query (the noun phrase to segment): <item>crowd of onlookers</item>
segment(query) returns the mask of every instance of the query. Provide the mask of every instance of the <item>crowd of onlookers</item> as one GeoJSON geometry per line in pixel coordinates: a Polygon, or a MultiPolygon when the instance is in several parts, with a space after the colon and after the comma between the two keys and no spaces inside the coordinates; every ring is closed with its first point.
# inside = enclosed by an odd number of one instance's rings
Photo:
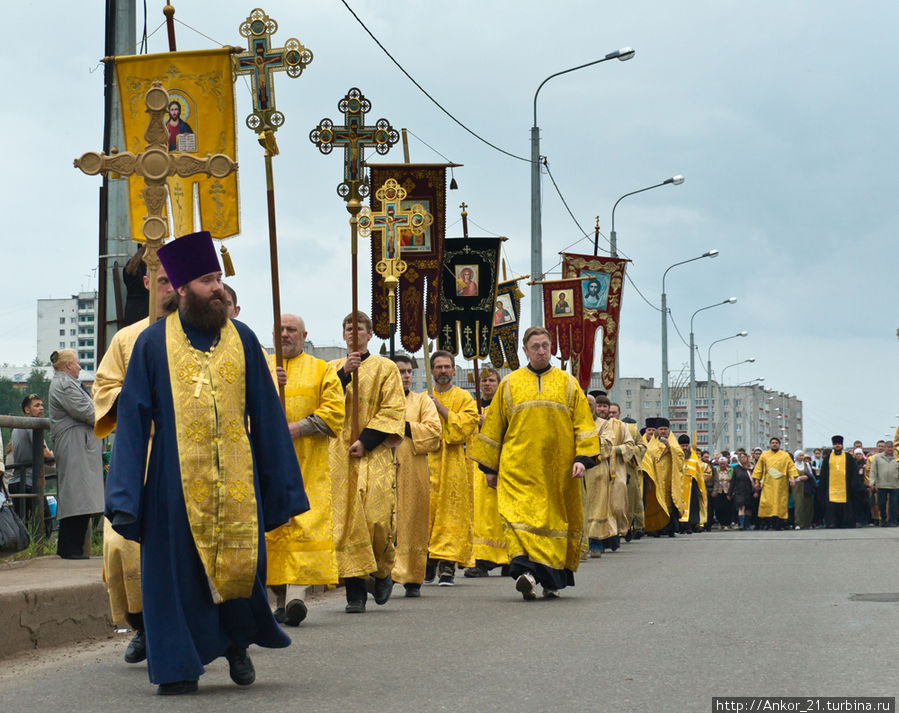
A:
{"type": "MultiPolygon", "coordinates": [[[[763,454],[762,448],[756,447],[750,453],[741,448],[734,451],[723,450],[712,454],[708,451],[701,451],[708,503],[708,517],[704,528],[711,531],[713,524],[722,530],[737,529],[767,529],[774,525],[766,518],[758,519],[760,491],[752,476],[756,464],[763,454]]],[[[899,464],[895,458],[893,441],[878,441],[874,449],[865,449],[861,441],[856,440],[848,451],[856,470],[855,476],[856,490],[851,500],[855,526],[896,526],[899,507],[899,464]]],[[[819,478],[824,460],[830,451],[816,447],[811,453],[799,449],[790,455],[799,475],[793,481],[790,490],[788,527],[792,529],[824,528],[827,496],[819,486],[819,478]]]]}

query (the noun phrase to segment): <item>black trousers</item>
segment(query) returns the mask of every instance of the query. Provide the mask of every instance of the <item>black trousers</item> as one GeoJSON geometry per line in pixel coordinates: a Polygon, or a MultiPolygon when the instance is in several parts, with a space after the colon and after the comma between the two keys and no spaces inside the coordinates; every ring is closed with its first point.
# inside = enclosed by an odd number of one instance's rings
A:
{"type": "Polygon", "coordinates": [[[854,508],[852,502],[842,503],[837,503],[828,501],[825,506],[825,520],[827,528],[856,528],[856,520],[854,508]]]}
{"type": "Polygon", "coordinates": [[[57,554],[63,558],[70,558],[84,554],[84,542],[91,519],[91,515],[87,514],[64,518],[59,520],[59,528],[57,548],[57,554]]]}

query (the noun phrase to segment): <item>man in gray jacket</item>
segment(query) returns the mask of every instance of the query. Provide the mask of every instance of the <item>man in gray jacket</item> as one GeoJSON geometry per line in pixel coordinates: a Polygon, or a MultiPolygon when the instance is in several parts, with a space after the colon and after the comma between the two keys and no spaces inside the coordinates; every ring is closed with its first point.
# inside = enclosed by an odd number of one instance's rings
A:
{"type": "Polygon", "coordinates": [[[884,451],[876,454],[871,461],[870,476],[870,483],[877,495],[878,508],[881,515],[880,526],[894,527],[899,523],[899,464],[894,455],[894,444],[890,441],[884,441],[884,451]],[[887,507],[889,514],[887,518],[887,507]]]}

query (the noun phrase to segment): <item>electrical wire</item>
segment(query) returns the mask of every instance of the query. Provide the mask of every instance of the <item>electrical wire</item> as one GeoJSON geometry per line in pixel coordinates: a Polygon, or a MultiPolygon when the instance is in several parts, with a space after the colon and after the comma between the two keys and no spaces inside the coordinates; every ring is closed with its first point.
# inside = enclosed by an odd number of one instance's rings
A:
{"type": "Polygon", "coordinates": [[[228,46],[228,43],[223,43],[209,36],[175,17],[174,20],[180,24],[205,38],[223,47],[228,46]]]}
{"type": "Polygon", "coordinates": [[[689,343],[685,340],[676,323],[669,308],[668,313],[668,317],[674,327],[676,332],[681,340],[685,346],[689,349],[689,343]]]}
{"type": "Polygon", "coordinates": [[[425,96],[453,121],[472,136],[499,152],[508,156],[532,164],[532,160],[507,151],[494,144],[482,137],[463,123],[445,108],[419,84],[391,54],[369,29],[349,5],[347,0],[341,0],[342,3],[363,29],[397,67],[425,96]]]}
{"type": "Polygon", "coordinates": [[[147,12],[147,5],[146,0],[143,0],[143,28],[139,54],[146,54],[148,50],[148,46],[147,41],[148,38],[147,33],[147,21],[148,17],[147,12]]]}
{"type": "Polygon", "coordinates": [[[447,163],[453,163],[452,161],[439,151],[422,139],[409,129],[407,127],[406,132],[412,136],[432,151],[444,159],[447,163]]]}

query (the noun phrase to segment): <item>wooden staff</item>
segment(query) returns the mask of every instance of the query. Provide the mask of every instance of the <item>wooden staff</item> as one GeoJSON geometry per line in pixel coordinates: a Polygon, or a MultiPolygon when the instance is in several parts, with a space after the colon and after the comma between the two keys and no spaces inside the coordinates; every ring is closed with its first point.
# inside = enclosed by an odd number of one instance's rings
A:
{"type": "Polygon", "coordinates": [[[167,32],[168,36],[169,52],[176,52],[176,46],[174,20],[175,8],[171,3],[167,3],[164,7],[163,10],[166,20],[167,32]]]}
{"type": "MultiPolygon", "coordinates": [[[[283,359],[281,337],[279,270],[276,223],[274,186],[273,177],[272,156],[279,154],[274,133],[267,125],[258,137],[259,142],[265,149],[265,166],[267,197],[267,207],[269,234],[271,280],[275,359],[277,367],[283,368],[283,359]]],[[[286,411],[285,392],[285,386],[279,382],[278,386],[279,396],[282,406],[286,411]]]]}
{"type": "Polygon", "coordinates": [[[433,397],[433,390],[431,374],[430,358],[427,328],[427,317],[426,310],[423,309],[422,314],[423,342],[423,351],[426,376],[426,383],[428,394],[433,397]]]}
{"type": "MultiPolygon", "coordinates": [[[[358,336],[357,332],[358,312],[358,214],[362,207],[358,194],[358,185],[357,181],[351,181],[351,197],[346,204],[347,210],[350,214],[351,238],[351,280],[352,324],[351,351],[358,352],[358,336]]],[[[352,411],[351,420],[351,433],[350,444],[355,443],[360,433],[359,424],[359,391],[360,387],[359,368],[352,372],[353,388],[351,402],[352,411]]]]}

